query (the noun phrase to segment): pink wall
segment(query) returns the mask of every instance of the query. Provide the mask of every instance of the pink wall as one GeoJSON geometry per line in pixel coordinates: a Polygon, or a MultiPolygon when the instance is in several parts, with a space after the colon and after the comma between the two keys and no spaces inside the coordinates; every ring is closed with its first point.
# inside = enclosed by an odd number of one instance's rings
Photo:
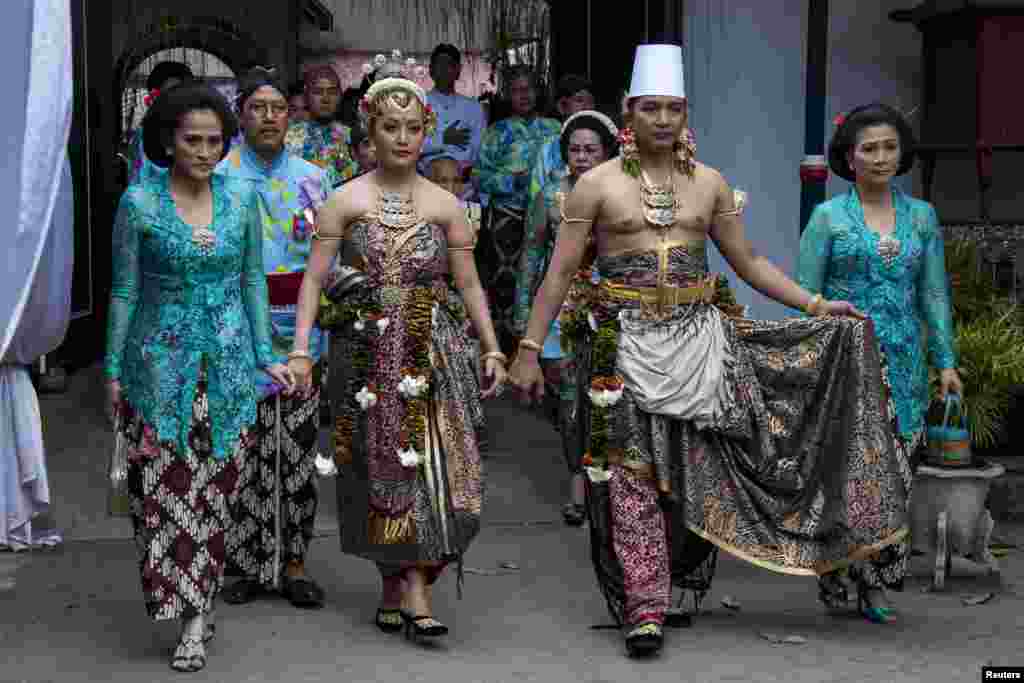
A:
{"type": "MultiPolygon", "coordinates": [[[[341,52],[330,58],[302,61],[301,71],[327,63],[331,64],[340,76],[343,88],[358,87],[364,76],[363,65],[373,60],[377,53],[373,52],[341,52]]],[[[493,89],[488,80],[492,70],[490,65],[482,60],[479,55],[464,54],[462,74],[456,86],[456,90],[459,94],[474,97],[493,89]]],[[[427,73],[412,78],[428,91],[434,84],[427,73]]],[[[429,61],[429,55],[414,55],[418,63],[427,66],[429,61]]]]}

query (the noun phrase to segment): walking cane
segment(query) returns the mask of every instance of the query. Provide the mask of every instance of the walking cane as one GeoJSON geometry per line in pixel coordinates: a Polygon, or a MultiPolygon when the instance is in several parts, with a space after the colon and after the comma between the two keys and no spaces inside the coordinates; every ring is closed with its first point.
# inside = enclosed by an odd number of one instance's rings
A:
{"type": "Polygon", "coordinates": [[[274,498],[275,539],[274,554],[274,589],[279,592],[281,580],[281,542],[282,538],[281,517],[281,460],[282,438],[282,420],[281,395],[280,391],[276,394],[275,407],[276,411],[275,434],[274,498]]]}

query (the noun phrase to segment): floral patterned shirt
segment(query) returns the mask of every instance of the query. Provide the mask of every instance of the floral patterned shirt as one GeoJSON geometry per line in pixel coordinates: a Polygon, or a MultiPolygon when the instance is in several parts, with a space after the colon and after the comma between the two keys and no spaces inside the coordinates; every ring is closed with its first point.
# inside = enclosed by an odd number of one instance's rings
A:
{"type": "Polygon", "coordinates": [[[527,207],[530,173],[538,152],[545,140],[560,133],[561,124],[553,119],[538,117],[528,121],[517,116],[496,122],[484,133],[479,158],[473,173],[479,189],[481,203],[487,206],[492,204],[523,212],[527,207]]]}
{"type": "MultiPolygon", "coordinates": [[[[260,222],[262,227],[264,268],[267,275],[304,272],[311,249],[312,231],[317,213],[338,180],[333,168],[321,169],[285,150],[269,165],[244,142],[218,164],[217,173],[248,182],[260,197],[260,222]]],[[[275,358],[280,362],[285,362],[294,337],[295,306],[274,306],[271,317],[275,358]]],[[[323,341],[321,331],[314,326],[309,339],[309,353],[318,361],[322,353],[323,341]]],[[[275,393],[281,389],[264,373],[258,373],[256,380],[263,398],[275,393]]]]}
{"type": "Polygon", "coordinates": [[[355,176],[358,172],[358,165],[350,152],[351,132],[348,127],[337,121],[326,124],[308,120],[294,122],[290,125],[285,138],[285,147],[294,155],[324,169],[331,168],[335,173],[333,189],[355,176]]]}
{"type": "Polygon", "coordinates": [[[887,357],[891,385],[901,434],[909,437],[922,430],[929,401],[928,357],[936,369],[955,368],[956,362],[950,292],[946,273],[943,235],[935,210],[930,204],[893,189],[896,222],[892,236],[899,244],[889,245],[893,252],[887,260],[885,245],[880,249],[880,236],[866,225],[862,206],[857,193],[855,188],[816,207],[801,238],[798,282],[811,293],[819,293],[828,300],[848,300],[873,319],[881,346],[887,357]]]}
{"type": "Polygon", "coordinates": [[[125,398],[155,430],[159,440],[176,441],[181,454],[187,452],[195,392],[202,364],[206,364],[208,376],[208,407],[211,424],[213,458],[222,459],[233,453],[241,430],[255,422],[257,394],[252,377],[257,368],[273,364],[258,198],[248,185],[215,175],[211,181],[213,195],[212,248],[204,248],[193,239],[193,228],[181,220],[169,188],[169,174],[141,178],[120,199],[113,230],[113,274],[105,365],[106,377],[120,381],[125,398]]]}

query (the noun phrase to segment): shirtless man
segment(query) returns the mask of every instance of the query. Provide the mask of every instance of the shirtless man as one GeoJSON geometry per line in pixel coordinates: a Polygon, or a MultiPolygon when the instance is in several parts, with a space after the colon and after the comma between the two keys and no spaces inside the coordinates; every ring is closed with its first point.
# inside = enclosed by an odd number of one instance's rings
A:
{"type": "Polygon", "coordinates": [[[811,434],[802,422],[825,419],[818,411],[846,411],[850,420],[886,414],[873,329],[851,304],[810,295],[754,249],[746,236],[733,190],[718,171],[692,159],[680,47],[647,44],[638,48],[629,98],[626,137],[621,156],[584,173],[567,199],[552,261],[537,297],[509,378],[527,402],[543,398],[545,380],[537,358],[543,338],[570,291],[586,289],[588,296],[570,296],[569,310],[579,303],[584,323],[563,326],[563,333],[580,347],[581,382],[576,409],[581,416],[595,569],[613,615],[623,627],[628,651],[636,656],[660,651],[673,576],[691,573],[695,564],[678,564],[687,549],[708,541],[762,567],[789,574],[814,575],[819,567],[889,544],[905,533],[905,519],[885,502],[873,502],[879,526],[851,532],[815,515],[802,501],[821,487],[812,474],[795,484],[784,476],[787,447],[799,449],[808,469],[817,458],[830,461],[817,469],[876,483],[899,496],[900,484],[887,473],[896,452],[884,450],[892,431],[886,420],[868,419],[871,441],[854,428],[801,444],[781,437],[775,426],[787,419],[786,434],[811,434]],[[760,293],[817,317],[757,323],[757,338],[723,312],[718,286],[707,279],[705,247],[710,237],[736,273],[760,293]],[[810,383],[835,383],[839,374],[848,387],[859,381],[866,390],[847,407],[806,403],[806,391],[843,393],[833,385],[818,389],[810,383]],[[602,283],[576,277],[592,230],[602,283]],[[767,345],[776,354],[790,352],[812,358],[811,367],[765,366],[767,345]],[[876,470],[860,464],[871,447],[885,464],[876,470]],[[806,527],[793,528],[793,509],[800,513],[806,527]],[[865,361],[855,369],[840,365],[851,358],[865,361]],[[754,473],[748,463],[755,459],[761,463],[754,473]]]}

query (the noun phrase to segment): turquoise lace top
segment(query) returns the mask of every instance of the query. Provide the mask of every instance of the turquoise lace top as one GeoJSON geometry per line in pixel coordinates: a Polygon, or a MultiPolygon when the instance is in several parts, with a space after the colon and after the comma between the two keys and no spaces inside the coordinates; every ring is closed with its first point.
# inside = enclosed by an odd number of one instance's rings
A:
{"type": "Polygon", "coordinates": [[[896,221],[893,236],[899,243],[887,260],[879,249],[880,235],[867,227],[857,192],[853,189],[816,207],[801,238],[798,282],[807,290],[831,300],[848,300],[871,317],[889,366],[889,374],[901,435],[910,437],[923,428],[929,400],[928,360],[937,369],[955,368],[956,357],[949,287],[945,267],[944,241],[935,210],[930,204],[893,190],[896,221]]]}
{"type": "Polygon", "coordinates": [[[233,452],[241,430],[255,422],[257,395],[253,374],[256,368],[272,365],[268,296],[263,266],[262,238],[257,195],[244,183],[215,175],[212,179],[214,246],[206,252],[192,240],[193,228],[180,219],[168,185],[169,173],[158,177],[144,177],[126,191],[119,202],[113,233],[113,276],[105,367],[108,378],[120,380],[124,397],[156,431],[159,440],[176,441],[181,453],[186,453],[195,392],[202,362],[206,363],[213,457],[221,460],[233,452]]]}

